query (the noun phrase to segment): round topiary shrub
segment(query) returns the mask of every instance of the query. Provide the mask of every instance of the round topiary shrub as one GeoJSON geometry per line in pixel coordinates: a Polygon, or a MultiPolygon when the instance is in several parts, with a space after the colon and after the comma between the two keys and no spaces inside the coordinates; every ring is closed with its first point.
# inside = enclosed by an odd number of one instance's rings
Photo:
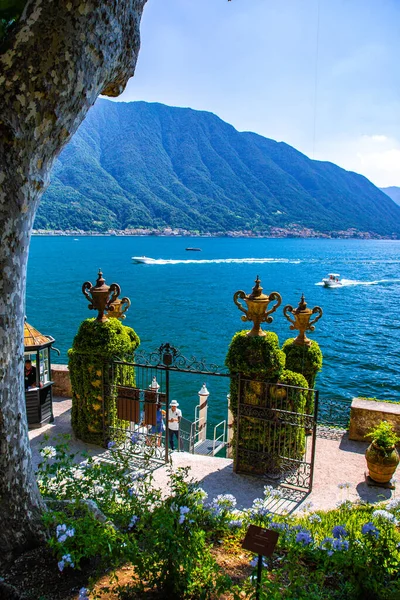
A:
{"type": "MultiPolygon", "coordinates": [[[[302,345],[294,344],[294,337],[285,341],[282,347],[282,349],[286,356],[286,368],[294,372],[302,374],[307,381],[307,387],[314,389],[316,377],[318,373],[322,368],[323,356],[318,343],[312,340],[310,345],[302,345]]],[[[314,393],[309,393],[307,400],[305,410],[308,414],[312,414],[314,410],[314,393]]]]}
{"type": "MultiPolygon", "coordinates": [[[[81,324],[72,346],[68,353],[69,359],[69,367],[72,390],[72,411],[71,420],[73,429],[77,438],[87,442],[102,445],[105,441],[105,431],[104,424],[108,424],[110,432],[118,428],[123,428],[124,422],[117,420],[114,386],[119,383],[134,385],[134,367],[117,366],[112,370],[112,361],[116,359],[132,362],[135,350],[141,341],[133,329],[123,325],[115,318],[102,322],[92,318],[86,320],[81,324]]],[[[107,438],[113,438],[112,432],[107,438]]]]}

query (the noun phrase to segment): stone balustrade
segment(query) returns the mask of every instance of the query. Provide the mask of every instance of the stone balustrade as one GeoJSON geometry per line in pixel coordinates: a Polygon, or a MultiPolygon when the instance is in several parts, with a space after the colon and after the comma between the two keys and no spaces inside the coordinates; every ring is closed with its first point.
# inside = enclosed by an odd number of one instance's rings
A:
{"type": "Polygon", "coordinates": [[[53,383],[53,396],[55,396],[71,398],[72,393],[69,370],[67,365],[57,364],[53,364],[51,367],[51,376],[53,383]]]}
{"type": "Polygon", "coordinates": [[[384,420],[393,424],[395,432],[400,436],[400,404],[388,402],[363,399],[364,398],[354,398],[351,405],[349,435],[349,440],[370,441],[365,435],[371,428],[377,426],[380,422],[384,420]]]}

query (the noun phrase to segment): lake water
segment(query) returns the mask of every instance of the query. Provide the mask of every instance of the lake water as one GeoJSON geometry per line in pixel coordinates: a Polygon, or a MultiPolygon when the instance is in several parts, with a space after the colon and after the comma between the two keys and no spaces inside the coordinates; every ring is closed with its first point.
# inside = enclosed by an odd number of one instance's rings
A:
{"type": "MultiPolygon", "coordinates": [[[[94,315],[81,292],[82,282],[89,280],[94,284],[101,266],[107,283],[120,283],[123,296],[128,296],[133,301],[124,323],[134,328],[141,338],[142,347],[151,350],[168,341],[179,348],[185,356],[195,356],[222,366],[232,336],[236,331],[250,327],[240,320],[241,315],[231,299],[236,290],[251,292],[255,278],[259,274],[265,294],[276,290],[282,295],[282,305],[274,315],[274,322],[267,327],[278,334],[281,342],[294,335],[282,313],[283,306],[289,304],[296,307],[303,292],[310,308],[320,305],[325,313],[310,336],[320,344],[324,357],[324,365],[317,382],[321,405],[331,399],[348,401],[355,395],[400,401],[400,302],[400,241],[200,238],[129,237],[33,237],[28,267],[27,320],[42,332],[53,336],[61,353],[59,359],[53,352],[53,361],[66,363],[68,350],[81,321],[94,315]],[[333,289],[323,288],[318,282],[330,271],[341,273],[345,286],[333,289]],[[131,257],[143,255],[163,260],[151,265],[132,264],[131,257]],[[201,247],[202,252],[186,252],[188,246],[201,247]]],[[[191,418],[203,377],[187,376],[183,384],[177,376],[173,383],[173,394],[177,396],[185,416],[191,418]]],[[[215,423],[226,417],[226,386],[210,377],[206,382],[210,393],[210,421],[215,423]]]]}

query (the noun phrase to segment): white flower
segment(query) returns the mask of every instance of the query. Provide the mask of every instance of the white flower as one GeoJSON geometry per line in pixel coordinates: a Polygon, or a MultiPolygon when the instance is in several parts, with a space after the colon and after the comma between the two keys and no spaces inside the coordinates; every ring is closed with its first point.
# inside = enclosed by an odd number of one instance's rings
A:
{"type": "Polygon", "coordinates": [[[351,483],[347,482],[341,482],[343,483],[339,483],[337,487],[340,489],[349,489],[351,487],[351,483]]]}
{"type": "Polygon", "coordinates": [[[313,506],[313,504],[310,500],[309,502],[304,503],[300,508],[299,510],[304,513],[306,513],[310,511],[313,506]]]}
{"type": "Polygon", "coordinates": [[[52,446],[44,446],[40,451],[41,456],[46,459],[50,459],[55,457],[57,453],[55,448],[52,446]]]}
{"type": "Polygon", "coordinates": [[[400,498],[398,498],[390,501],[386,506],[386,508],[390,510],[394,510],[400,508],[400,498]]]}
{"type": "Polygon", "coordinates": [[[397,525],[397,520],[395,516],[391,513],[385,510],[375,510],[372,514],[372,518],[375,518],[385,520],[394,524],[397,525]]]}
{"type": "Polygon", "coordinates": [[[308,516],[309,521],[313,523],[318,523],[322,521],[321,517],[317,514],[315,513],[313,513],[308,516]]]}

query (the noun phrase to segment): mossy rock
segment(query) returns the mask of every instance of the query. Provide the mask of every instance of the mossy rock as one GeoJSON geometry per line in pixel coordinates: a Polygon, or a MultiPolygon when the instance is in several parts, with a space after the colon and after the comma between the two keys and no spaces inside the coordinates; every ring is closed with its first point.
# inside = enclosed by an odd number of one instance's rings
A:
{"type": "Polygon", "coordinates": [[[117,414],[115,394],[115,386],[122,383],[131,385],[135,383],[134,367],[122,365],[117,365],[112,368],[112,361],[116,359],[132,362],[134,357],[134,351],[141,342],[134,330],[121,324],[117,319],[110,319],[102,323],[94,319],[88,319],[82,323],[74,340],[72,349],[68,351],[69,361],[69,367],[72,389],[72,407],[71,422],[76,437],[86,442],[102,445],[109,439],[116,439],[128,423],[117,419],[117,414]],[[105,439],[105,422],[111,434],[105,439]]]}

